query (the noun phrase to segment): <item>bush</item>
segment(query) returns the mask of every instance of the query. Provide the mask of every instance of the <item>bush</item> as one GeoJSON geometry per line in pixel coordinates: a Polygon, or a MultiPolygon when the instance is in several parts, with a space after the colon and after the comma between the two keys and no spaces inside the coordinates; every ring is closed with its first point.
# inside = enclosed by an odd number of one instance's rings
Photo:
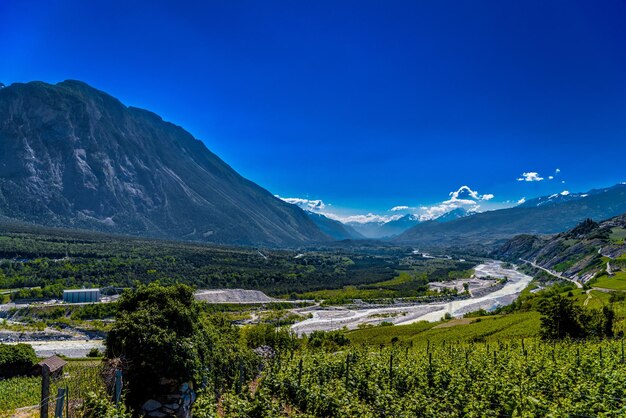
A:
{"type": "Polygon", "coordinates": [[[279,351],[297,349],[298,341],[297,337],[291,329],[283,327],[277,328],[270,324],[257,324],[259,325],[248,326],[242,329],[242,333],[245,345],[250,348],[256,348],[262,346],[269,346],[279,351]]]}
{"type": "Polygon", "coordinates": [[[88,352],[87,357],[100,357],[102,354],[98,349],[94,347],[88,352]]]}
{"type": "Polygon", "coordinates": [[[311,347],[318,348],[322,347],[329,350],[334,350],[340,347],[348,345],[350,341],[343,332],[339,331],[314,331],[309,335],[308,340],[308,346],[311,347]]]}
{"type": "Polygon", "coordinates": [[[105,393],[101,392],[88,392],[84,402],[83,410],[81,416],[85,418],[130,418],[133,416],[128,412],[123,404],[118,409],[105,393]]]}
{"type": "Polygon", "coordinates": [[[0,344],[0,377],[7,378],[16,376],[29,374],[32,370],[33,366],[37,363],[37,357],[33,348],[27,344],[20,344],[14,345],[0,344]]]}
{"type": "Polygon", "coordinates": [[[133,409],[138,409],[147,400],[171,393],[173,383],[176,387],[184,382],[193,382],[195,387],[210,378],[216,388],[232,384],[241,366],[249,376],[258,366],[258,358],[249,350],[245,351],[239,344],[240,338],[239,330],[220,314],[209,317],[203,316],[200,304],[194,300],[192,288],[182,284],[166,287],[153,283],[124,293],[120,299],[115,323],[107,336],[105,356],[110,359],[120,358],[128,391],[125,398],[133,409]],[[170,382],[168,388],[161,385],[162,381],[170,382]]]}
{"type": "Polygon", "coordinates": [[[580,307],[575,305],[573,300],[558,294],[542,300],[538,308],[540,313],[542,314],[540,336],[545,340],[560,340],[566,338],[576,339],[593,337],[596,338],[609,338],[613,337],[613,326],[615,318],[615,313],[611,308],[606,306],[599,310],[593,310],[580,307]]]}

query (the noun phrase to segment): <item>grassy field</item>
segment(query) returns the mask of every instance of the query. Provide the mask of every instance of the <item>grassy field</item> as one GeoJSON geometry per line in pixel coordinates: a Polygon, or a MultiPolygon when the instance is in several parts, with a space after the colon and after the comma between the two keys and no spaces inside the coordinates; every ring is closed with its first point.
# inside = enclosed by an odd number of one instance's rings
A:
{"type": "MultiPolygon", "coordinates": [[[[29,416],[30,411],[38,412],[41,395],[41,377],[18,377],[0,381],[0,417],[9,417],[14,416],[13,411],[19,408],[25,408],[24,415],[29,416]]],[[[64,375],[60,378],[51,382],[50,396],[56,396],[58,388],[68,388],[69,396],[71,400],[81,399],[89,390],[94,390],[102,385],[100,374],[100,360],[71,360],[64,368],[64,375]]]]}
{"type": "Polygon", "coordinates": [[[610,276],[604,275],[597,279],[591,286],[609,289],[620,290],[626,290],[626,272],[620,271],[616,272],[614,276],[610,276]]]}
{"type": "Polygon", "coordinates": [[[611,240],[617,243],[623,243],[626,238],[626,229],[624,228],[619,228],[615,227],[617,228],[612,228],[611,232],[610,237],[611,240]]]}
{"type": "Polygon", "coordinates": [[[398,342],[406,342],[418,345],[448,341],[476,342],[483,341],[499,341],[518,338],[529,338],[536,337],[539,332],[539,312],[523,312],[499,316],[495,315],[468,319],[472,323],[465,323],[457,320],[452,321],[453,326],[442,327],[443,322],[437,323],[420,322],[415,324],[399,326],[376,327],[352,331],[346,334],[353,343],[360,344],[390,344],[396,337],[398,342]],[[457,321],[458,325],[454,325],[454,321],[457,321]]]}

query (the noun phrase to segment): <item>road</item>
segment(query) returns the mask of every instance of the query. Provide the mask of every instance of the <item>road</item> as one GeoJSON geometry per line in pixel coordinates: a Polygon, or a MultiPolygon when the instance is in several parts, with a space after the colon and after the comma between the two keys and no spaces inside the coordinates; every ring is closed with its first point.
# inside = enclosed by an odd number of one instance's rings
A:
{"type": "Polygon", "coordinates": [[[507,277],[508,281],[503,286],[495,287],[493,292],[477,297],[456,300],[449,302],[439,302],[408,305],[370,308],[365,307],[361,309],[342,307],[334,307],[326,308],[318,306],[306,308],[297,311],[302,314],[312,314],[311,318],[293,325],[292,328],[298,335],[307,334],[317,330],[327,330],[339,329],[345,326],[350,329],[356,328],[361,324],[370,324],[374,325],[384,321],[399,325],[423,321],[439,321],[447,312],[454,317],[461,316],[465,313],[482,309],[491,310],[499,306],[507,305],[514,301],[524,288],[528,285],[533,278],[513,269],[505,269],[501,262],[491,261],[475,267],[476,277],[491,277],[498,278],[507,277]]]}
{"type": "Polygon", "coordinates": [[[520,258],[520,261],[522,261],[531,265],[536,268],[540,269],[551,275],[560,279],[563,280],[569,281],[573,283],[579,288],[583,288],[583,285],[579,282],[573,279],[571,279],[557,272],[553,271],[550,270],[540,266],[530,261],[526,260],[520,258]]]}

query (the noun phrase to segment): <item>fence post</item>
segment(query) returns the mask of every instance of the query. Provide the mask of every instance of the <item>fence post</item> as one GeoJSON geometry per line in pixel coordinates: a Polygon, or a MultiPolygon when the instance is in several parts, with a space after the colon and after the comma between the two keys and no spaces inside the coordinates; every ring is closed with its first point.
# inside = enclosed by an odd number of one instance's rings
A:
{"type": "Polygon", "coordinates": [[[621,341],[621,363],[624,363],[624,338],[622,338],[621,341]]]}
{"type": "Polygon", "coordinates": [[[63,418],[63,412],[64,402],[66,394],[66,389],[62,388],[58,388],[55,409],[55,418],[63,418]]]}
{"type": "Polygon", "coordinates": [[[245,372],[244,367],[243,360],[240,359],[239,366],[239,382],[237,388],[237,393],[240,394],[243,389],[245,382],[245,372]]]}
{"type": "Polygon", "coordinates": [[[298,368],[298,387],[302,386],[301,385],[302,376],[303,366],[303,362],[302,358],[300,358],[298,368]]]}
{"type": "Polygon", "coordinates": [[[50,374],[50,370],[48,365],[44,364],[42,366],[42,384],[41,393],[40,414],[40,418],[48,418],[48,410],[49,394],[50,374]]]}
{"type": "Polygon", "coordinates": [[[121,396],[122,386],[122,371],[120,370],[116,370],[115,373],[115,378],[114,399],[116,408],[119,408],[119,404],[121,396]]]}
{"type": "Polygon", "coordinates": [[[393,382],[393,352],[390,357],[389,368],[389,386],[391,389],[393,382]]]}

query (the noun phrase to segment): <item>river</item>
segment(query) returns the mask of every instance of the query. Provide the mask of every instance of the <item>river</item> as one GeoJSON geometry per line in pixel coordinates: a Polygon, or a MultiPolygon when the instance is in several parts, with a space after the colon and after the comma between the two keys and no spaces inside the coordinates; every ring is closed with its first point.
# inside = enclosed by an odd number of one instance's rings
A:
{"type": "Polygon", "coordinates": [[[311,318],[293,325],[292,328],[298,335],[307,334],[317,330],[333,330],[345,327],[349,329],[357,328],[361,324],[377,324],[383,321],[391,322],[396,325],[403,325],[423,321],[435,322],[439,320],[447,313],[454,317],[459,317],[468,312],[475,311],[480,309],[491,310],[504,305],[508,305],[516,299],[524,288],[526,288],[533,278],[514,269],[505,268],[502,262],[490,261],[475,267],[475,276],[480,277],[507,278],[507,282],[502,286],[495,288],[493,292],[477,297],[456,300],[444,303],[440,302],[396,306],[356,309],[358,308],[336,307],[325,308],[318,306],[297,310],[301,314],[312,314],[311,318]]]}

